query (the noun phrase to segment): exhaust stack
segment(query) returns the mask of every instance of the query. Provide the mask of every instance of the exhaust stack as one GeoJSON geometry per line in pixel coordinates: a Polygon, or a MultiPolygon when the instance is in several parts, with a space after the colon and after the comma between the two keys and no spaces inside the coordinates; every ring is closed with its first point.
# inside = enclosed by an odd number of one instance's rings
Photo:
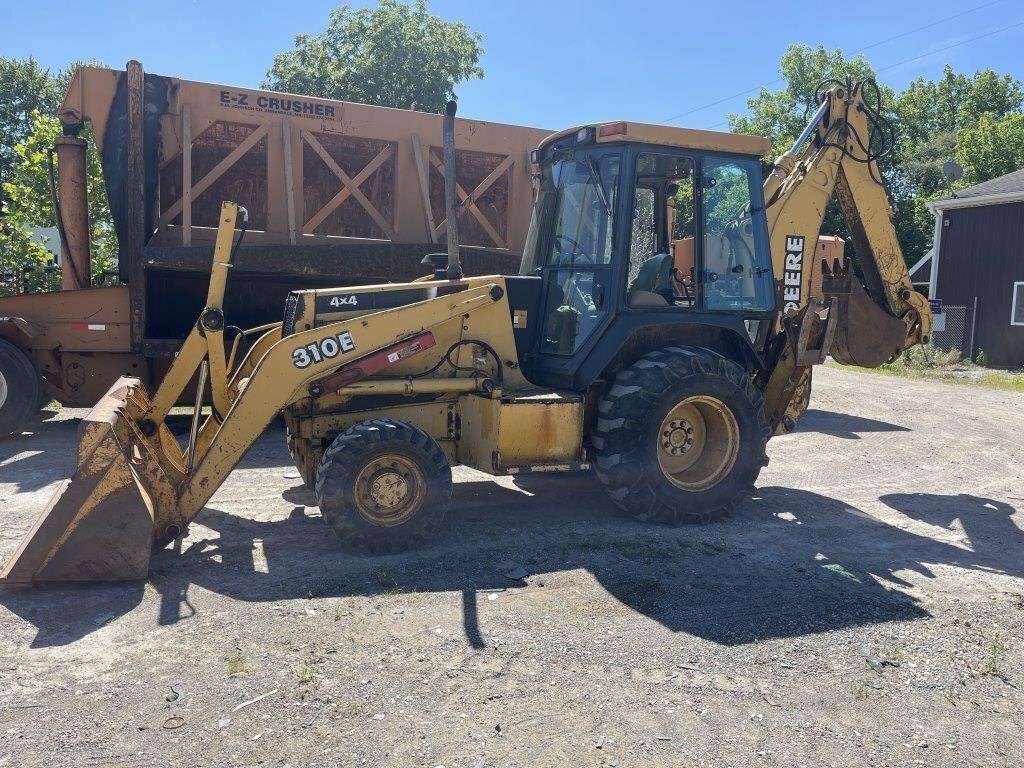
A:
{"type": "Polygon", "coordinates": [[[455,140],[454,120],[457,110],[457,103],[453,100],[448,100],[446,107],[443,128],[443,162],[445,177],[446,235],[448,258],[446,277],[450,280],[460,280],[463,276],[460,258],[456,195],[455,140]]]}

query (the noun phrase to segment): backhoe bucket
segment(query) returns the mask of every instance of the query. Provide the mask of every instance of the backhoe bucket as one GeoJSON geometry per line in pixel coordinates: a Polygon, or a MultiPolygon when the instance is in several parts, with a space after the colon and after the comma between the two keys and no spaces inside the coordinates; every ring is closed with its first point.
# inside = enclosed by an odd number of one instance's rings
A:
{"type": "Polygon", "coordinates": [[[890,314],[873,300],[850,270],[849,261],[841,267],[837,260],[831,269],[826,261],[822,262],[822,291],[827,304],[832,297],[836,298],[834,309],[837,313],[834,334],[828,353],[839,363],[870,368],[875,368],[899,355],[905,347],[908,329],[903,320],[890,314]]]}
{"type": "Polygon", "coordinates": [[[151,449],[140,438],[134,416],[148,407],[148,397],[138,378],[121,377],[80,424],[77,466],[71,479],[64,481],[0,574],[0,581],[24,584],[49,581],[114,581],[146,578],[154,536],[154,498],[170,488],[151,449]]]}

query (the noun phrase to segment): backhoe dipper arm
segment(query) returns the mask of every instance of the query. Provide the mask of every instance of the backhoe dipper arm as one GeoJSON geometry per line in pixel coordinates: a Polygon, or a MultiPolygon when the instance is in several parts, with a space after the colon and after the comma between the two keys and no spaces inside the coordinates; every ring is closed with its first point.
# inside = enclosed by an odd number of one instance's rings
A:
{"type": "Polygon", "coordinates": [[[803,310],[809,303],[814,249],[831,196],[836,195],[854,241],[857,258],[866,284],[867,292],[847,267],[840,270],[823,265],[823,289],[826,305],[835,297],[834,337],[829,352],[839,362],[875,368],[914,344],[927,342],[931,332],[931,315],[926,298],[913,289],[893,225],[893,214],[876,161],[877,145],[883,138],[884,120],[865,98],[873,99],[879,92],[873,81],[867,80],[855,85],[838,83],[822,94],[819,108],[792,148],[777,160],[763,187],[780,311],[779,326],[786,315],[803,310]]]}

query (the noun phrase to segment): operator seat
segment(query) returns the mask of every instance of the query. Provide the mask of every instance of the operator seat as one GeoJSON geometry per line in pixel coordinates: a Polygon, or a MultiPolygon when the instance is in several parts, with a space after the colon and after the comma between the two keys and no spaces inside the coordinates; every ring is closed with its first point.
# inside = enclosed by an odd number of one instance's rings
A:
{"type": "Polygon", "coordinates": [[[668,253],[659,253],[646,260],[629,286],[627,298],[627,302],[630,307],[658,307],[671,306],[673,301],[672,272],[674,264],[673,259],[668,253]]]}

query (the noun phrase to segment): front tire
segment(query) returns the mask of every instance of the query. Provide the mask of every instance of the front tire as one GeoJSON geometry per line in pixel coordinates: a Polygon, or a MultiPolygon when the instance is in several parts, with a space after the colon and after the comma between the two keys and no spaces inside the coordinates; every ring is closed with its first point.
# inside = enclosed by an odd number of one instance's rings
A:
{"type": "Polygon", "coordinates": [[[0,437],[20,433],[39,408],[41,399],[41,382],[37,371],[31,359],[18,347],[5,339],[0,338],[0,437]]]}
{"type": "Polygon", "coordinates": [[[450,501],[452,490],[451,469],[441,448],[434,439],[420,428],[408,423],[389,419],[377,419],[357,424],[337,436],[326,449],[317,469],[315,490],[322,514],[340,538],[348,544],[380,553],[406,549],[422,541],[441,521],[450,501]]]}
{"type": "Polygon", "coordinates": [[[597,422],[593,435],[596,473],[618,507],[638,519],[672,524],[709,522],[727,514],[739,500],[751,492],[762,467],[767,464],[765,448],[770,432],[761,394],[742,367],[716,353],[702,348],[672,347],[652,352],[619,373],[599,404],[597,422]]]}

